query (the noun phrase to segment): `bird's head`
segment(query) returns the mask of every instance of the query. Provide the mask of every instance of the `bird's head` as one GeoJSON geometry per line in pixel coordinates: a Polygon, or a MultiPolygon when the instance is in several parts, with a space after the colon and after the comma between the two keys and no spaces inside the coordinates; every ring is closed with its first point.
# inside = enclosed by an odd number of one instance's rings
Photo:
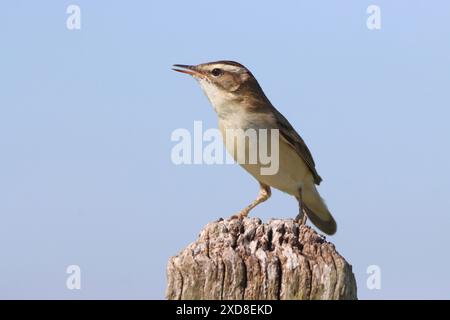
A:
{"type": "Polygon", "coordinates": [[[211,102],[216,109],[225,104],[243,100],[250,97],[254,97],[265,98],[264,94],[257,81],[250,71],[246,67],[239,63],[232,61],[217,61],[195,65],[184,65],[176,64],[173,70],[191,75],[196,79],[211,102]]]}

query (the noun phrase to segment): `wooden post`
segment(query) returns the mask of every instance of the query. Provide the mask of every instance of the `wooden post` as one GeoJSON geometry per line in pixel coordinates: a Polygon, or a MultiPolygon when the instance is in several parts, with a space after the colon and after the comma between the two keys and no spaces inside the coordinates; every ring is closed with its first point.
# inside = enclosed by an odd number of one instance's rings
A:
{"type": "Polygon", "coordinates": [[[280,299],[284,300],[297,299],[357,299],[356,283],[352,268],[336,250],[334,246],[308,226],[303,226],[291,219],[273,219],[266,223],[257,218],[246,218],[241,220],[237,219],[221,220],[210,223],[202,230],[197,240],[191,244],[176,256],[170,258],[167,268],[168,283],[166,293],[167,299],[280,299]]]}

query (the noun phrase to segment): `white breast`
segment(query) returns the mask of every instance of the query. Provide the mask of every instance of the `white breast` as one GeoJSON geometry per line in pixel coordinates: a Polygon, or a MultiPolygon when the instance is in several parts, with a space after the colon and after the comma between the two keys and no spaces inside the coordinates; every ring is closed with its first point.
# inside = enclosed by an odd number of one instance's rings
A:
{"type": "Polygon", "coordinates": [[[239,105],[234,105],[229,101],[233,101],[233,94],[222,90],[207,80],[203,79],[198,79],[199,83],[202,89],[209,100],[214,109],[220,118],[224,118],[230,115],[239,111],[239,105]]]}

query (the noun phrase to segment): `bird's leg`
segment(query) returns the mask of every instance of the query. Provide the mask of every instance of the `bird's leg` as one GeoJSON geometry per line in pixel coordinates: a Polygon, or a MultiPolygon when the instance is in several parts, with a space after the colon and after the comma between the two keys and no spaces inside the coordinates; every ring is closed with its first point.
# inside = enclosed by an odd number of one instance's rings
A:
{"type": "Polygon", "coordinates": [[[237,218],[242,218],[248,216],[249,212],[255,207],[259,204],[267,200],[271,195],[271,191],[270,186],[264,184],[260,182],[260,186],[259,193],[257,197],[252,203],[242,210],[236,215],[231,216],[232,219],[237,218]]]}
{"type": "Polygon", "coordinates": [[[305,211],[302,198],[302,191],[300,187],[299,192],[299,196],[295,198],[297,198],[299,205],[299,212],[295,219],[295,220],[302,225],[306,225],[307,217],[307,216],[305,213],[305,211]]]}

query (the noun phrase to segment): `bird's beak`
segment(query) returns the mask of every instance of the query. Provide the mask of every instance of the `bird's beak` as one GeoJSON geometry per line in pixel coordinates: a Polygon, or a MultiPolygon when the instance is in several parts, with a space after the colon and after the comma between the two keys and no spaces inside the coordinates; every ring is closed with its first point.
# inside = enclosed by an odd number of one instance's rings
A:
{"type": "Polygon", "coordinates": [[[177,68],[172,68],[172,70],[183,73],[188,74],[192,76],[202,76],[202,74],[195,66],[187,65],[175,64],[174,67],[176,67],[177,68]],[[182,68],[183,69],[178,69],[178,68],[182,68]]]}

